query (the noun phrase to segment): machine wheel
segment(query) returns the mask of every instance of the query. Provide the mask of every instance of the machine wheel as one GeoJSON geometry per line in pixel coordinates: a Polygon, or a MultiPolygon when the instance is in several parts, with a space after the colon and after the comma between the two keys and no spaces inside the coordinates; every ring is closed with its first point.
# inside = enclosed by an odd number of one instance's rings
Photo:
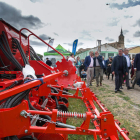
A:
{"type": "Polygon", "coordinates": [[[65,103],[66,105],[68,102],[69,101],[65,98],[61,97],[58,101],[61,101],[65,103]]]}
{"type": "Polygon", "coordinates": [[[24,136],[19,139],[20,140],[37,140],[34,136],[34,138],[30,135],[26,136],[24,136]]]}
{"type": "Polygon", "coordinates": [[[68,109],[65,105],[61,104],[60,103],[58,110],[61,111],[68,111],[68,109]]]}

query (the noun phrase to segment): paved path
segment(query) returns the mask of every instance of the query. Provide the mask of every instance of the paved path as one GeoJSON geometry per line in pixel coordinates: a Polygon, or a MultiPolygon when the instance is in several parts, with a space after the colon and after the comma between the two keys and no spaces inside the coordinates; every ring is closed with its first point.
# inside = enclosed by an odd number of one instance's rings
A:
{"type": "MultiPolygon", "coordinates": [[[[132,101],[137,104],[140,104],[140,87],[137,85],[136,84],[134,89],[127,90],[126,85],[127,84],[124,85],[122,90],[124,94],[131,98],[132,101]]],[[[115,80],[114,78],[112,82],[112,78],[111,75],[109,81],[106,77],[105,75],[104,78],[103,83],[109,85],[110,88],[115,91],[115,80]]],[[[131,81],[130,84],[131,86],[131,81]]]]}

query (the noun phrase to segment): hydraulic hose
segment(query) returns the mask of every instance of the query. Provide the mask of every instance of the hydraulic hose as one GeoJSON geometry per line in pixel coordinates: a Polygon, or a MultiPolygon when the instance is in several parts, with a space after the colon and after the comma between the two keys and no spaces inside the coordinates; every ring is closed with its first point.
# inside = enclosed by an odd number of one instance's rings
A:
{"type": "Polygon", "coordinates": [[[25,65],[28,64],[29,66],[29,62],[28,59],[27,59],[25,54],[18,40],[14,38],[12,38],[14,43],[15,43],[18,49],[19,50],[25,65]]]}
{"type": "Polygon", "coordinates": [[[30,47],[30,51],[37,61],[41,61],[40,57],[39,57],[31,46],[30,47]]]}
{"type": "Polygon", "coordinates": [[[56,104],[56,108],[59,109],[59,104],[56,96],[54,96],[54,97],[56,104]]]}
{"type": "MultiPolygon", "coordinates": [[[[11,56],[5,49],[2,43],[2,41],[0,41],[0,48],[4,54],[9,60],[10,61],[21,71],[22,71],[22,67],[19,63],[13,56],[14,55],[11,56]]],[[[1,37],[1,39],[2,39],[2,38],[1,37]]]]}
{"type": "Polygon", "coordinates": [[[16,66],[20,68],[20,70],[22,70],[22,66],[20,64],[15,58],[12,53],[7,40],[6,36],[4,31],[2,31],[2,40],[9,54],[13,60],[16,65],[16,66]]]}

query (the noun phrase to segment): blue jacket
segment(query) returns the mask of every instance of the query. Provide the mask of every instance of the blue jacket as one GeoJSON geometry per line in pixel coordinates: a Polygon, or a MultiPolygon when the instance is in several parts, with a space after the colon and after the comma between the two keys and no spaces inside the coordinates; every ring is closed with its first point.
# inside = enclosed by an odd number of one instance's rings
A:
{"type": "MultiPolygon", "coordinates": [[[[118,55],[114,57],[111,67],[112,73],[114,70],[115,74],[119,74],[119,55],[118,55]]],[[[122,67],[123,71],[124,76],[126,73],[127,72],[128,72],[127,62],[125,57],[123,55],[123,69],[122,67]]]]}
{"type": "Polygon", "coordinates": [[[134,61],[134,68],[137,68],[137,71],[140,71],[140,53],[136,54],[134,61]]]}
{"type": "MultiPolygon", "coordinates": [[[[102,61],[102,56],[100,54],[97,58],[100,66],[102,70],[104,67],[102,61]]],[[[94,67],[96,67],[96,57],[92,58],[94,59],[94,67]]]]}
{"type": "Polygon", "coordinates": [[[86,70],[87,70],[87,66],[88,68],[91,62],[91,60],[90,56],[86,56],[84,63],[85,69],[86,70]]]}
{"type": "Polygon", "coordinates": [[[77,60],[75,64],[76,68],[79,68],[81,64],[81,61],[79,59],[80,65],[78,67],[78,62],[77,60]]]}

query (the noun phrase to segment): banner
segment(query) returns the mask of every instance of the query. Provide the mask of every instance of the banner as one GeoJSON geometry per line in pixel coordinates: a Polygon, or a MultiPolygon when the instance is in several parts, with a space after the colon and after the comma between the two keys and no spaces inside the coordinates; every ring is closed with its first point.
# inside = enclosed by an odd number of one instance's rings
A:
{"type": "Polygon", "coordinates": [[[73,43],[73,47],[72,52],[75,56],[76,53],[76,50],[78,42],[78,39],[76,39],[73,43]]]}
{"type": "MultiPolygon", "coordinates": [[[[53,47],[54,39],[50,39],[48,44],[53,47]]],[[[47,52],[52,50],[53,49],[48,46],[48,48],[47,52]]]]}

